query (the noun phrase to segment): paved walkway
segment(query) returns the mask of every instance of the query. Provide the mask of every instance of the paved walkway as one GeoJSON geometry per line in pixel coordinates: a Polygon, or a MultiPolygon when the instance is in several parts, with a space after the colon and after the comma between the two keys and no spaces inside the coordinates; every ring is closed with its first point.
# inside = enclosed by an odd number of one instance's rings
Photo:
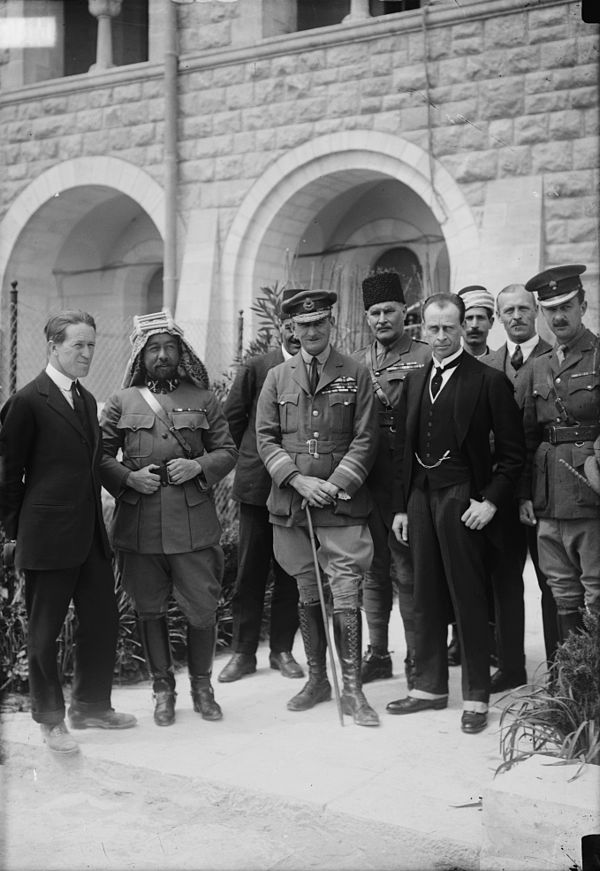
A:
{"type": "MultiPolygon", "coordinates": [[[[321,704],[306,713],[287,712],[285,701],[302,686],[302,681],[285,679],[268,667],[268,649],[260,647],[258,673],[231,684],[213,683],[225,716],[221,723],[207,723],[192,711],[186,674],[178,675],[177,722],[168,729],[153,725],[150,684],[115,688],[113,706],[138,716],[139,727],[119,733],[90,730],[75,733],[88,766],[107,764],[150,771],[164,777],[176,776],[228,792],[247,796],[249,802],[261,795],[279,808],[300,809],[323,819],[346,819],[359,831],[393,834],[400,848],[395,869],[416,869],[414,864],[402,864],[402,844],[410,845],[421,845],[421,857],[439,856],[438,868],[478,868],[482,838],[480,797],[499,764],[498,708],[491,707],[489,728],[473,737],[461,733],[460,668],[452,668],[449,708],[408,716],[389,716],[384,709],[387,702],[406,694],[402,663],[404,655],[400,618],[394,613],[391,634],[396,678],[366,685],[367,698],[381,715],[380,728],[360,728],[347,717],[342,729],[334,702],[321,704]]],[[[527,663],[530,676],[543,658],[539,594],[531,566],[526,572],[527,663]]],[[[3,735],[8,754],[28,748],[39,761],[40,734],[28,714],[16,713],[5,716],[3,735]]],[[[215,678],[229,657],[221,654],[215,663],[215,678]]],[[[294,651],[299,661],[305,662],[299,638],[294,651]]],[[[256,868],[251,854],[245,864],[230,867],[256,868]]],[[[11,781],[9,788],[17,791],[20,785],[11,781]]]]}

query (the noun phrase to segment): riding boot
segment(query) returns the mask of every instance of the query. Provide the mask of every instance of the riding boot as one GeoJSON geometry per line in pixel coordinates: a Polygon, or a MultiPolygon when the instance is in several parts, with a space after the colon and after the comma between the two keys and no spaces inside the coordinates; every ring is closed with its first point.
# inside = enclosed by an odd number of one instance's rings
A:
{"type": "Polygon", "coordinates": [[[345,609],[338,611],[334,611],[333,620],[335,642],[342,670],[343,685],[342,700],[342,709],[344,713],[352,716],[356,724],[363,726],[379,726],[379,718],[376,712],[369,704],[362,691],[360,668],[360,654],[362,647],[362,633],[361,614],[359,609],[345,609]]]}
{"type": "Polygon", "coordinates": [[[326,664],[326,654],[327,646],[325,630],[320,603],[304,604],[300,602],[298,611],[299,615],[299,623],[305,651],[309,674],[309,679],[300,692],[287,703],[288,710],[295,711],[307,710],[319,703],[331,699],[331,686],[327,677],[326,664]]]}
{"type": "Polygon", "coordinates": [[[153,696],[155,704],[154,713],[154,722],[160,726],[169,726],[175,721],[175,679],[170,647],[167,620],[166,616],[159,615],[151,618],[138,618],[138,629],[147,665],[151,675],[153,684],[153,696]]]}
{"type": "Polygon", "coordinates": [[[191,693],[194,711],[200,713],[205,720],[214,721],[222,719],[222,710],[214,698],[214,693],[211,683],[211,678],[217,631],[216,626],[204,629],[197,628],[187,625],[187,650],[188,664],[191,686],[191,693]]]}
{"type": "Polygon", "coordinates": [[[570,634],[584,627],[583,614],[582,609],[565,613],[558,613],[558,621],[559,643],[564,643],[570,634]]]}

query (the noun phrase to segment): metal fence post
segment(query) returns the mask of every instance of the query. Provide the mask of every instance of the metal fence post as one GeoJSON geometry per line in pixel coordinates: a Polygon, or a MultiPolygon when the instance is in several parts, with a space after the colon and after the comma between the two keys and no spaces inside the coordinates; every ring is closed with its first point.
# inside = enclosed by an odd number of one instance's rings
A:
{"type": "Polygon", "coordinates": [[[17,387],[17,353],[18,331],[18,283],[15,279],[11,284],[9,312],[9,328],[10,332],[9,349],[9,395],[13,395],[16,391],[17,387]]]}

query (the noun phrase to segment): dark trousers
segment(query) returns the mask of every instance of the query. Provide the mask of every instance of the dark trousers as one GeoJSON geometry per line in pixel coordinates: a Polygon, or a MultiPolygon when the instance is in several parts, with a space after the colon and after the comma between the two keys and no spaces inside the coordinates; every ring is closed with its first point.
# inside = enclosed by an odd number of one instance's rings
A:
{"type": "Polygon", "coordinates": [[[364,575],[362,583],[362,603],[369,630],[369,640],[371,645],[388,651],[388,631],[393,602],[393,583],[391,573],[392,559],[394,566],[398,590],[400,614],[402,618],[408,655],[412,656],[414,645],[413,589],[413,569],[410,549],[397,541],[391,529],[393,517],[390,509],[387,513],[377,501],[377,494],[374,492],[374,505],[368,519],[369,530],[373,541],[374,556],[370,568],[364,575]]]}
{"type": "Polygon", "coordinates": [[[256,652],[259,641],[265,594],[271,560],[273,564],[274,582],[271,601],[270,630],[270,647],[273,652],[291,651],[298,626],[298,589],[294,578],[285,572],[273,556],[273,532],[266,507],[240,502],[238,556],[238,569],[232,601],[233,621],[233,634],[232,647],[235,652],[252,655],[256,652]]]}
{"type": "Polygon", "coordinates": [[[541,594],[541,603],[543,630],[546,658],[549,664],[553,661],[559,639],[557,609],[555,600],[546,578],[540,567],[539,561],[537,539],[537,527],[521,525],[523,531],[520,544],[523,566],[525,563],[528,549],[531,557],[541,594]]]}
{"type": "Polygon", "coordinates": [[[413,488],[408,503],[409,535],[414,566],[415,642],[415,689],[438,695],[448,694],[447,627],[453,607],[462,651],[462,694],[465,701],[488,702],[490,685],[489,663],[488,602],[486,588],[486,538],[481,531],[470,531],[460,519],[469,504],[470,484],[466,482],[436,490],[413,488]]]}
{"type": "Polygon", "coordinates": [[[512,503],[498,510],[496,521],[501,529],[502,547],[496,547],[489,543],[488,556],[496,640],[498,661],[501,670],[510,674],[520,674],[525,668],[524,636],[525,632],[525,616],[523,572],[527,550],[525,527],[519,521],[517,503],[512,503]]]}
{"type": "Polygon", "coordinates": [[[114,590],[114,578],[110,560],[106,558],[96,536],[88,557],[82,565],[61,570],[25,570],[25,588],[28,628],[29,683],[33,718],[36,722],[53,725],[63,721],[65,714],[65,706],[57,660],[57,641],[72,599],[77,621],[74,637],[74,675],[72,687],[72,703],[91,711],[103,711],[111,708],[111,694],[118,629],[118,612],[114,590]]]}

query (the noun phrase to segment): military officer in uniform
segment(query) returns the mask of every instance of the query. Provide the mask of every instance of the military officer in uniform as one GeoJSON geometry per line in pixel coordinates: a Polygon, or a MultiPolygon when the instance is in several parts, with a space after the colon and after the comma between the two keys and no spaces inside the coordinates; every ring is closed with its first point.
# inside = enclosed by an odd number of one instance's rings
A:
{"type": "Polygon", "coordinates": [[[409,548],[399,543],[391,531],[393,517],[392,506],[393,454],[395,435],[398,425],[398,408],[405,379],[408,373],[421,369],[431,361],[431,350],[426,343],[413,339],[404,329],[407,309],[399,274],[393,271],[383,271],[367,276],[361,285],[367,321],[374,337],[370,344],[352,355],[367,367],[371,378],[380,431],[379,450],[367,483],[373,498],[373,508],[369,517],[369,528],[373,539],[374,555],[372,563],[363,580],[362,600],[369,630],[369,644],[362,663],[362,683],[392,677],[392,661],[388,648],[388,630],[393,598],[393,589],[390,568],[393,561],[398,587],[399,604],[406,641],[405,671],[408,685],[412,687],[412,670],[414,659],[413,575],[412,562],[409,548]]]}
{"type": "Polygon", "coordinates": [[[104,450],[103,481],[116,500],[113,541],[121,562],[123,586],[133,601],[147,663],[152,676],[155,703],[154,720],[158,726],[170,726],[175,720],[175,679],[169,642],[167,612],[171,592],[187,620],[187,653],[194,709],[206,720],[221,720],[222,712],[214,697],[210,680],[216,640],[216,613],[220,595],[224,558],[219,542],[221,531],[210,489],[235,466],[237,452],[218,398],[209,390],[207,371],[167,310],[134,318],[133,348],[121,390],[109,398],[101,416],[104,450]]]}
{"type": "Polygon", "coordinates": [[[333,601],[334,635],[343,675],[342,707],[361,726],[377,726],[380,720],[362,693],[360,669],[361,655],[361,614],[359,608],[359,586],[372,561],[373,547],[367,521],[372,501],[365,483],[377,451],[378,429],[374,414],[373,395],[368,372],[359,362],[341,354],[329,344],[333,322],[331,308],[338,295],[324,290],[302,291],[283,304],[283,311],[292,315],[301,350],[298,354],[268,372],[257,406],[257,447],[273,482],[267,504],[274,529],[274,554],[279,563],[298,582],[300,626],[309,669],[309,679],[301,691],[287,703],[290,710],[305,710],[332,697],[326,670],[326,640],[305,507],[309,505],[317,541],[319,564],[329,580],[333,601]]]}
{"type": "Polygon", "coordinates": [[[545,270],[529,280],[525,287],[536,294],[547,324],[558,342],[551,354],[535,358],[531,371],[524,411],[524,424],[528,450],[528,457],[520,510],[522,522],[537,526],[540,565],[547,578],[557,605],[560,641],[582,625],[582,606],[595,611],[600,611],[600,497],[582,480],[586,460],[594,454],[593,444],[600,432],[600,351],[598,338],[582,322],[587,305],[580,277],[587,267],[577,264],[560,266],[545,270]]]}

